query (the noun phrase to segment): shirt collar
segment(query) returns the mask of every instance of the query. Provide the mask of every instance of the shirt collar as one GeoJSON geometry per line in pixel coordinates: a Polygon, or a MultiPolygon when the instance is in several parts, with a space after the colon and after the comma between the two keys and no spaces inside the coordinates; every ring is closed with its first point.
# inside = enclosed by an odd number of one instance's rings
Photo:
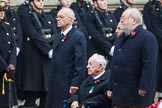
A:
{"type": "Polygon", "coordinates": [[[66,31],[61,31],[61,35],[63,32],[64,35],[68,35],[67,34],[72,28],[72,26],[70,26],[70,27],[65,30],[66,31]]]}
{"type": "Polygon", "coordinates": [[[104,70],[103,72],[102,72],[98,75],[92,78],[94,78],[94,80],[97,79],[102,76],[105,72],[104,70]]]}

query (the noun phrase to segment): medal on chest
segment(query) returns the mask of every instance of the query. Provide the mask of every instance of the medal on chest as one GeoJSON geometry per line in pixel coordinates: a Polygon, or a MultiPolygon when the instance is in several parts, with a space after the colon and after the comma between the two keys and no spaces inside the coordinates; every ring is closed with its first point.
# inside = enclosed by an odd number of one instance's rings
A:
{"type": "Polygon", "coordinates": [[[92,86],[91,87],[89,91],[89,95],[90,94],[92,93],[94,89],[94,85],[92,86]]]}

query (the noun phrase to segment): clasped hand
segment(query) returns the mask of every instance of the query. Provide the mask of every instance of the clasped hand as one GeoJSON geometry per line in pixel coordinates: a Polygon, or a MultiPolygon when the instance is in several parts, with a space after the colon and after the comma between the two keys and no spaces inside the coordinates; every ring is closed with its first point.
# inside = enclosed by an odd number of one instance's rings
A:
{"type": "Polygon", "coordinates": [[[15,71],[15,66],[13,64],[9,64],[6,70],[7,72],[7,77],[10,78],[14,75],[15,71]]]}

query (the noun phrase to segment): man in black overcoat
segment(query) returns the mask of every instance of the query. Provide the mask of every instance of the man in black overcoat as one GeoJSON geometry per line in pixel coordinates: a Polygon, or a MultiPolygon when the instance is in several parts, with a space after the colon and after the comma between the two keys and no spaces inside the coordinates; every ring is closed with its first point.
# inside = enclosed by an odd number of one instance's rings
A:
{"type": "Polygon", "coordinates": [[[122,25],[122,29],[124,33],[116,40],[115,45],[114,54],[112,58],[111,70],[110,81],[110,85],[108,93],[109,98],[110,97],[112,96],[112,100],[114,107],[115,108],[147,108],[153,101],[155,92],[156,72],[156,65],[157,61],[158,47],[156,39],[154,35],[150,32],[142,27],[143,22],[142,21],[142,16],[140,12],[140,11],[135,8],[128,8],[122,15],[120,21],[122,25]]]}
{"type": "Polygon", "coordinates": [[[71,8],[66,8],[64,7],[58,12],[56,17],[57,21],[57,26],[62,29],[61,30],[56,39],[56,42],[53,47],[54,51],[52,62],[52,69],[49,80],[49,89],[47,97],[47,104],[46,108],[62,108],[63,106],[63,100],[65,100],[69,98],[71,94],[76,93],[79,88],[80,83],[82,82],[85,77],[86,72],[87,54],[87,49],[86,40],[84,34],[78,30],[74,27],[72,25],[74,22],[75,17],[74,13],[71,8]]]}

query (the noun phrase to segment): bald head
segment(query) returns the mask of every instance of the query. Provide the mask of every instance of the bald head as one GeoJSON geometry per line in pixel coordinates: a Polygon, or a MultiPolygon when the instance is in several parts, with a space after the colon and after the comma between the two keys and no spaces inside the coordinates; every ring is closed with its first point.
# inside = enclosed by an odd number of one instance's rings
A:
{"type": "Polygon", "coordinates": [[[56,18],[57,22],[57,27],[58,25],[59,29],[60,27],[63,32],[65,30],[71,26],[73,25],[71,24],[73,24],[75,19],[75,15],[72,9],[65,7],[61,9],[57,14],[56,18]]]}
{"type": "Polygon", "coordinates": [[[71,18],[75,20],[75,15],[72,9],[70,8],[64,7],[57,13],[61,12],[59,13],[64,13],[66,16],[71,18]]]}

